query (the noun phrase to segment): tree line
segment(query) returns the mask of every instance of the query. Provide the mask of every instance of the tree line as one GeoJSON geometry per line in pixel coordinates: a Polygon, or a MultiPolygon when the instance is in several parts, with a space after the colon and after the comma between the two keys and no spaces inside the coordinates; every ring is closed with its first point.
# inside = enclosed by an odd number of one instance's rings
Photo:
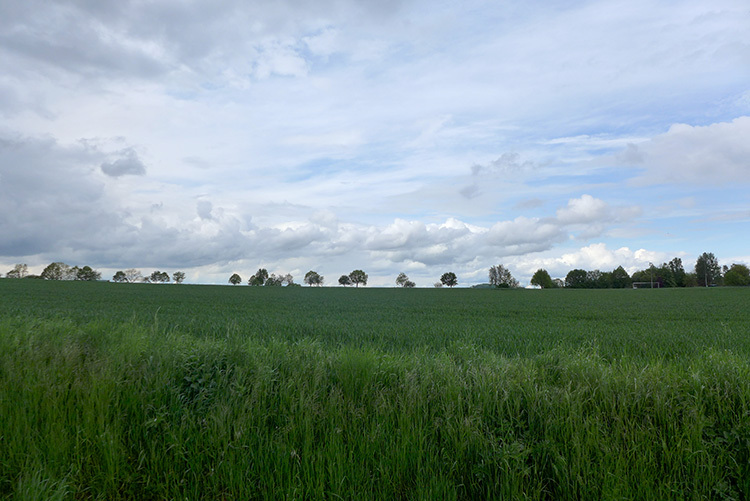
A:
{"type": "MultiPolygon", "coordinates": [[[[88,266],[79,267],[60,262],[54,262],[45,267],[40,275],[29,274],[27,264],[16,264],[13,269],[7,272],[5,278],[56,280],[101,281],[101,273],[88,266]]],[[[186,277],[185,272],[177,271],[170,278],[169,273],[156,270],[149,275],[145,276],[138,269],[130,269],[117,271],[112,278],[111,282],[126,283],[167,283],[171,281],[178,284],[182,283],[186,277]]]]}
{"type": "MultiPolygon", "coordinates": [[[[294,277],[290,274],[276,275],[268,272],[266,268],[260,268],[257,272],[250,277],[247,282],[249,286],[291,286],[293,287],[301,285],[294,282],[294,277]]],[[[360,285],[366,285],[368,280],[368,275],[362,270],[357,269],[346,275],[342,275],[338,281],[339,285],[348,286],[353,285],[357,287],[360,285]]],[[[313,286],[324,286],[325,278],[314,270],[310,270],[305,275],[303,280],[306,285],[313,286]]],[[[233,273],[229,278],[228,282],[233,285],[238,285],[244,282],[242,278],[238,273],[233,273]]],[[[403,279],[400,285],[406,287],[413,287],[414,283],[409,280],[403,272],[399,277],[400,280],[403,274],[403,279]]]]}
{"type": "MultiPolygon", "coordinates": [[[[530,284],[542,288],[612,288],[649,287],[742,286],[750,286],[750,270],[747,265],[734,263],[730,266],[721,266],[713,253],[705,252],[698,257],[692,271],[686,271],[679,256],[658,266],[650,263],[648,268],[636,271],[631,276],[621,265],[611,271],[575,269],[569,271],[564,279],[558,278],[553,279],[545,269],[538,269],[531,278],[530,284]]],[[[96,281],[101,279],[101,273],[88,266],[70,266],[62,262],[52,262],[38,275],[29,274],[27,264],[18,264],[6,274],[6,278],[33,278],[51,280],[67,280],[96,281]]],[[[116,272],[110,281],[121,283],[182,283],[186,277],[185,272],[177,271],[170,278],[169,273],[157,270],[145,276],[137,269],[133,268],[116,272]]],[[[276,275],[261,268],[246,281],[251,286],[299,286],[291,274],[276,275]]],[[[517,288],[520,284],[503,264],[490,267],[488,275],[489,283],[474,287],[517,288]]],[[[338,284],[344,286],[367,286],[368,274],[358,268],[347,275],[340,275],[338,284]]],[[[316,271],[309,270],[302,281],[309,286],[324,286],[325,278],[316,271]]],[[[435,287],[455,287],[458,283],[458,277],[453,271],[442,274],[435,287]]],[[[402,271],[394,281],[398,287],[413,288],[416,284],[402,271]]],[[[235,273],[229,277],[229,284],[238,285],[244,281],[239,274],[235,273]]]]}
{"type": "Polygon", "coordinates": [[[564,279],[552,279],[544,269],[539,269],[532,278],[531,284],[544,288],[564,287],[569,288],[617,288],[646,287],[657,288],[674,287],[744,286],[750,285],[750,270],[746,265],[734,263],[730,266],[720,266],[718,260],[713,253],[704,252],[697,259],[692,271],[686,271],[681,259],[677,257],[658,266],[650,263],[648,268],[636,271],[630,276],[621,265],[611,271],[575,269],[570,271],[564,279]]]}

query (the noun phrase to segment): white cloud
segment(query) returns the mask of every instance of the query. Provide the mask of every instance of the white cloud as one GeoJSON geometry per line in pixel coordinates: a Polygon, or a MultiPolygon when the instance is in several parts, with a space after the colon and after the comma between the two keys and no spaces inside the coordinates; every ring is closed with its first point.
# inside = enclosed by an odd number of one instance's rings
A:
{"type": "Polygon", "coordinates": [[[715,123],[707,126],[692,126],[684,124],[672,125],[667,132],[637,146],[631,145],[626,151],[625,157],[637,167],[645,168],[645,172],[633,181],[639,185],[668,183],[704,185],[747,184],[750,180],[750,116],[743,116],[728,122],[715,123]]]}
{"type": "Polygon", "coordinates": [[[611,250],[605,243],[599,242],[553,257],[521,257],[513,261],[519,272],[519,276],[530,278],[537,269],[542,268],[546,269],[553,277],[564,278],[570,270],[577,269],[611,271],[622,265],[628,273],[647,268],[651,262],[657,265],[670,260],[676,256],[663,252],[651,251],[644,249],[632,250],[626,246],[611,250]]]}
{"type": "Polygon", "coordinates": [[[570,199],[566,208],[560,208],[557,212],[557,219],[564,224],[583,224],[595,222],[609,217],[609,209],[606,203],[602,200],[595,198],[590,195],[585,194],[577,199],[570,199]]]}

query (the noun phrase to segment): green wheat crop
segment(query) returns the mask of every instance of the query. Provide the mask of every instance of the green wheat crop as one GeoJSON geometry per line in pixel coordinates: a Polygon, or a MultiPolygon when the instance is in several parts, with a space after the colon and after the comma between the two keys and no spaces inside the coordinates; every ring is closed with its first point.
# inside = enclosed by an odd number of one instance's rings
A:
{"type": "Polygon", "coordinates": [[[0,280],[0,497],[14,499],[747,499],[750,491],[750,289],[555,291],[210,287],[0,280]]]}

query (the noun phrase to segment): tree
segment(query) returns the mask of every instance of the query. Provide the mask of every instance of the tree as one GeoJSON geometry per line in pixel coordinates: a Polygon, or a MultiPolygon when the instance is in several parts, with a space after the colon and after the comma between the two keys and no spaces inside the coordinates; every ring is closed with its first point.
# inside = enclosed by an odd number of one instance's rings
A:
{"type": "Polygon", "coordinates": [[[706,287],[714,284],[721,276],[721,269],[718,261],[713,253],[704,253],[697,259],[695,266],[695,273],[700,284],[706,287]]]}
{"type": "Polygon", "coordinates": [[[324,282],[324,277],[320,275],[316,272],[310,269],[305,275],[303,281],[310,286],[321,286],[324,282]]]}
{"type": "Polygon", "coordinates": [[[434,288],[441,288],[443,287],[443,283],[439,281],[433,284],[434,288]]]}
{"type": "Polygon", "coordinates": [[[125,274],[122,270],[118,270],[114,275],[113,274],[112,281],[118,283],[122,283],[127,281],[127,278],[125,274]]]}
{"type": "Polygon", "coordinates": [[[408,276],[404,273],[403,272],[398,275],[398,276],[396,280],[396,284],[401,287],[408,288],[412,288],[416,285],[413,281],[409,280],[408,276]]]}
{"type": "Polygon", "coordinates": [[[6,278],[25,278],[28,274],[28,266],[25,264],[16,264],[13,269],[6,273],[6,278]]]}
{"type": "Polygon", "coordinates": [[[185,279],[186,277],[185,273],[180,271],[175,271],[177,272],[174,272],[172,277],[174,282],[177,284],[181,284],[185,279]]]}
{"type": "Polygon", "coordinates": [[[338,278],[338,283],[343,286],[347,286],[351,285],[351,281],[348,275],[341,275],[339,279],[338,278]]]}
{"type": "Polygon", "coordinates": [[[632,281],[628,273],[622,266],[617,266],[619,267],[612,271],[611,277],[612,288],[628,288],[632,286],[632,281]]]}
{"type": "Polygon", "coordinates": [[[155,270],[148,278],[148,280],[153,283],[166,283],[170,281],[170,277],[169,277],[168,273],[155,270]]]}
{"type": "Polygon", "coordinates": [[[452,288],[453,287],[458,284],[457,276],[452,272],[447,272],[442,275],[440,279],[440,283],[447,286],[452,288]]]}
{"type": "Polygon", "coordinates": [[[128,283],[132,283],[137,282],[143,280],[143,278],[140,271],[136,269],[128,269],[124,272],[126,280],[128,283]]]}
{"type": "Polygon", "coordinates": [[[681,259],[675,256],[668,264],[673,276],[675,285],[677,287],[685,287],[685,279],[686,273],[683,266],[681,259]]]}
{"type": "Polygon", "coordinates": [[[242,279],[240,275],[236,273],[233,273],[229,279],[229,283],[233,285],[237,285],[241,283],[242,279]]]}
{"type": "Polygon", "coordinates": [[[265,268],[260,268],[255,274],[251,276],[248,282],[249,286],[263,286],[265,283],[269,276],[268,272],[265,268]]]}
{"type": "Polygon", "coordinates": [[[69,267],[66,271],[65,278],[63,279],[68,280],[78,280],[78,273],[82,269],[77,266],[72,266],[74,267],[69,267]]]}
{"type": "Polygon", "coordinates": [[[586,270],[580,269],[575,269],[570,271],[566,276],[565,281],[565,286],[569,288],[587,288],[587,274],[586,270]]]}
{"type": "Polygon", "coordinates": [[[363,270],[353,270],[349,275],[350,282],[356,286],[357,288],[361,283],[364,287],[367,284],[368,276],[363,270]]]}
{"type": "Polygon", "coordinates": [[[53,262],[44,269],[40,275],[42,279],[49,280],[63,280],[68,279],[70,272],[70,266],[64,263],[60,262],[53,262]]]}
{"type": "Polygon", "coordinates": [[[500,288],[515,288],[519,286],[518,281],[512,277],[510,271],[501,264],[496,266],[492,266],[489,270],[489,280],[491,285],[500,288]]]}
{"type": "Polygon", "coordinates": [[[271,274],[266,280],[264,284],[264,286],[269,286],[281,287],[283,284],[283,277],[279,276],[274,275],[276,274],[271,274]]]}
{"type": "Polygon", "coordinates": [[[589,288],[597,288],[599,289],[610,288],[612,284],[612,277],[611,273],[607,272],[603,272],[597,269],[596,270],[588,271],[586,273],[586,286],[589,288]]]}
{"type": "Polygon", "coordinates": [[[750,285],[750,270],[745,264],[732,264],[732,266],[728,269],[724,275],[724,285],[731,286],[745,286],[750,285]]]}
{"type": "Polygon", "coordinates": [[[534,274],[530,282],[533,285],[539,286],[543,289],[548,288],[554,288],[554,284],[548,272],[544,269],[538,269],[534,274]]]}
{"type": "Polygon", "coordinates": [[[85,281],[96,281],[101,279],[101,273],[94,270],[88,266],[84,266],[84,267],[77,270],[76,280],[85,281]]]}
{"type": "Polygon", "coordinates": [[[286,283],[287,286],[291,286],[295,285],[293,276],[292,275],[288,273],[282,277],[282,282],[286,283]]]}

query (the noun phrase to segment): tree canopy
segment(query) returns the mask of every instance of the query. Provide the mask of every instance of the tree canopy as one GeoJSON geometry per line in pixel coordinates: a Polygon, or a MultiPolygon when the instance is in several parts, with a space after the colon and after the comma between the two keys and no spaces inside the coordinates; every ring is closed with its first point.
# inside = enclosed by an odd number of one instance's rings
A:
{"type": "Polygon", "coordinates": [[[241,283],[242,279],[240,275],[236,273],[235,273],[230,276],[228,282],[233,285],[237,285],[241,283]]]}
{"type": "Polygon", "coordinates": [[[416,285],[413,281],[409,280],[408,276],[404,273],[402,272],[397,276],[396,280],[396,284],[400,287],[407,288],[412,288],[416,285]]]}
{"type": "Polygon", "coordinates": [[[265,285],[267,279],[268,279],[269,275],[268,271],[264,268],[260,268],[254,275],[252,275],[248,281],[249,286],[261,286],[265,285]]]}
{"type": "Polygon", "coordinates": [[[718,261],[714,254],[704,252],[697,260],[695,266],[695,273],[699,283],[706,287],[716,284],[717,280],[721,277],[721,269],[718,261]]]}
{"type": "Polygon", "coordinates": [[[148,280],[153,283],[166,283],[170,281],[170,278],[167,272],[163,272],[156,270],[148,277],[148,280]]]}
{"type": "Polygon", "coordinates": [[[539,286],[543,289],[548,288],[554,288],[555,284],[549,274],[545,269],[538,269],[534,274],[530,282],[533,285],[539,286]]]}
{"type": "Polygon", "coordinates": [[[500,265],[492,266],[489,270],[489,281],[491,285],[500,288],[515,288],[519,286],[518,282],[512,275],[508,269],[504,267],[501,263],[500,265]]]}
{"type": "Polygon", "coordinates": [[[101,273],[95,270],[88,266],[85,266],[77,270],[76,276],[76,280],[85,281],[96,281],[101,279],[101,273]]]}
{"type": "Polygon", "coordinates": [[[357,288],[360,284],[367,285],[368,275],[362,270],[357,269],[352,271],[349,275],[349,278],[352,284],[354,284],[357,288]]]}
{"type": "Polygon", "coordinates": [[[324,281],[324,277],[315,271],[311,270],[306,273],[304,278],[304,282],[310,286],[319,286],[323,285],[324,281]]]}
{"type": "Polygon", "coordinates": [[[750,269],[746,265],[740,264],[733,264],[724,275],[724,285],[731,286],[746,286],[750,285],[750,269]]]}
{"type": "Polygon", "coordinates": [[[7,272],[6,278],[25,278],[28,274],[28,266],[25,264],[16,264],[13,269],[7,272]]]}
{"type": "Polygon", "coordinates": [[[453,272],[446,272],[441,276],[440,281],[441,284],[453,288],[458,282],[457,275],[453,272]]]}

